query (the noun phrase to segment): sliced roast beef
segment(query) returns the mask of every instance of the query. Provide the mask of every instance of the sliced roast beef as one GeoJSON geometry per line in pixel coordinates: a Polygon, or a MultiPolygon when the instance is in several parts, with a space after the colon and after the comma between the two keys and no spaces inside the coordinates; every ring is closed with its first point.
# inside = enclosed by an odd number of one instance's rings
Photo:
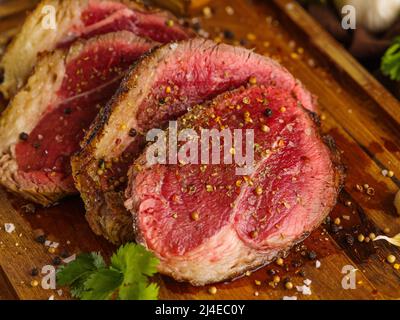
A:
{"type": "Polygon", "coordinates": [[[275,61],[242,48],[225,45],[202,39],[193,39],[165,45],[144,58],[132,71],[122,84],[120,90],[96,120],[83,143],[83,149],[72,161],[73,172],[77,187],[81,194],[86,206],[87,218],[92,228],[97,234],[101,234],[111,241],[117,243],[132,239],[131,216],[123,207],[123,195],[126,185],[126,173],[129,166],[143,148],[143,135],[151,128],[162,127],[170,120],[179,117],[196,104],[204,102],[227,90],[240,87],[250,81],[283,89],[297,97],[300,103],[310,110],[315,110],[315,105],[312,97],[292,75],[275,61]]]}
{"type": "Polygon", "coordinates": [[[147,37],[155,41],[164,43],[176,40],[186,39],[191,33],[180,26],[172,15],[163,11],[148,11],[134,1],[116,0],[43,0],[36,9],[27,19],[21,31],[12,42],[0,63],[0,68],[4,69],[4,81],[0,87],[0,90],[6,98],[12,97],[25,82],[36,62],[38,53],[52,50],[57,47],[68,47],[77,37],[88,38],[102,34],[124,30],[133,32],[137,35],[147,37]],[[24,59],[20,59],[20,53],[24,53],[24,59]]]}
{"type": "Polygon", "coordinates": [[[47,206],[65,195],[77,192],[71,175],[70,156],[79,149],[79,143],[84,135],[84,130],[88,128],[103,104],[115,93],[126,71],[135,60],[157,44],[153,42],[139,37],[128,31],[119,31],[77,43],[68,50],[57,50],[53,53],[45,55],[39,62],[27,84],[14,98],[0,120],[0,180],[3,185],[25,197],[47,206]]]}
{"type": "MultiPolygon", "coordinates": [[[[187,157],[192,157],[198,151],[198,165],[179,158],[177,164],[148,163],[148,156],[156,151],[170,153],[171,130],[167,132],[166,147],[150,146],[136,162],[130,171],[126,205],[134,216],[137,239],[161,259],[159,271],[182,281],[188,281],[195,285],[202,285],[227,279],[268,263],[278,256],[283,255],[294,244],[304,239],[316,227],[320,224],[335,204],[341,183],[342,173],[337,157],[323,141],[314,122],[297,98],[284,88],[257,86],[249,86],[217,97],[214,101],[197,107],[178,121],[178,135],[183,133],[183,129],[194,129],[186,141],[178,143],[178,151],[187,157]],[[238,175],[237,169],[244,164],[223,159],[225,144],[229,139],[225,134],[217,153],[221,153],[220,164],[211,164],[211,155],[203,156],[200,142],[191,149],[181,149],[190,141],[201,140],[204,129],[227,130],[234,136],[237,129],[243,134],[236,145],[232,140],[233,149],[243,155],[249,154],[248,145],[254,150],[254,170],[246,176],[238,175]],[[254,145],[244,140],[248,130],[254,131],[254,145]]],[[[209,151],[213,148],[209,139],[209,151]]],[[[163,136],[158,136],[159,141],[163,141],[163,136]]]]}

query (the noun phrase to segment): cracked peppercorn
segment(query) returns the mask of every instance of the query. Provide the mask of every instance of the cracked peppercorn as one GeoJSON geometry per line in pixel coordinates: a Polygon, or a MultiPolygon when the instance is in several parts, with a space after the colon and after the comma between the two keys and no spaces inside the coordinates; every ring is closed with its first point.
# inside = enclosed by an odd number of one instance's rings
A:
{"type": "Polygon", "coordinates": [[[44,244],[46,240],[46,237],[43,235],[38,235],[40,236],[36,237],[35,241],[41,244],[44,244]]]}
{"type": "Polygon", "coordinates": [[[64,114],[68,115],[72,113],[72,109],[68,107],[64,109],[64,114]]]}
{"type": "Polygon", "coordinates": [[[129,136],[131,137],[135,137],[137,135],[137,131],[136,130],[132,128],[132,129],[129,130],[129,136]]]}
{"type": "Polygon", "coordinates": [[[29,135],[27,133],[23,132],[19,135],[20,140],[25,141],[27,141],[29,137],[29,135]]]}
{"type": "Polygon", "coordinates": [[[33,268],[30,273],[32,277],[33,276],[37,276],[39,273],[38,269],[37,268],[33,268]]]}
{"type": "Polygon", "coordinates": [[[56,266],[61,264],[62,261],[60,257],[58,256],[56,256],[53,260],[53,265],[57,265],[56,266]]]}
{"type": "Polygon", "coordinates": [[[235,38],[235,34],[232,31],[228,30],[224,30],[224,32],[223,33],[225,38],[229,40],[233,40],[235,38]]]}
{"type": "Polygon", "coordinates": [[[272,116],[273,112],[270,108],[268,108],[264,111],[264,115],[268,117],[272,116]]]}
{"type": "Polygon", "coordinates": [[[68,255],[70,255],[68,251],[64,250],[63,250],[60,255],[61,257],[65,259],[66,258],[70,256],[68,255]]]}
{"type": "Polygon", "coordinates": [[[348,234],[346,234],[345,237],[345,241],[348,245],[352,246],[354,243],[354,237],[352,235],[348,234]]]}
{"type": "Polygon", "coordinates": [[[311,260],[315,260],[317,257],[317,255],[315,251],[309,251],[308,254],[308,259],[311,260]]]}
{"type": "Polygon", "coordinates": [[[337,225],[333,224],[332,226],[331,224],[331,231],[334,233],[338,233],[339,231],[339,227],[337,225]]]}

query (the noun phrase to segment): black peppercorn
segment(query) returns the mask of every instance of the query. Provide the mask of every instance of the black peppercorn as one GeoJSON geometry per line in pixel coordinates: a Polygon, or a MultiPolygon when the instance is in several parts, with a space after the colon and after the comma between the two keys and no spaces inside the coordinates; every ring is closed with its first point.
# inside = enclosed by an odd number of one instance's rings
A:
{"type": "Polygon", "coordinates": [[[269,108],[268,108],[264,111],[264,115],[268,117],[272,116],[273,113],[271,109],[269,108]]]}
{"type": "Polygon", "coordinates": [[[291,282],[291,278],[289,277],[285,277],[283,280],[284,283],[291,282]]]}
{"type": "Polygon", "coordinates": [[[306,275],[306,274],[305,270],[300,270],[298,274],[302,277],[305,277],[306,275]]]}
{"type": "Polygon", "coordinates": [[[68,115],[72,113],[72,109],[68,107],[64,109],[64,114],[68,115]]]}
{"type": "Polygon", "coordinates": [[[43,235],[38,235],[40,236],[36,237],[35,241],[36,239],[36,243],[37,242],[41,244],[44,244],[46,240],[46,237],[43,235]]]}
{"type": "Polygon", "coordinates": [[[192,26],[195,31],[198,32],[202,29],[200,28],[202,28],[200,23],[198,22],[194,22],[192,26]]]}
{"type": "Polygon", "coordinates": [[[240,41],[240,45],[242,46],[246,46],[248,43],[249,42],[245,39],[241,39],[240,41]]]}
{"type": "Polygon", "coordinates": [[[27,141],[29,137],[29,135],[27,133],[23,132],[19,135],[20,140],[25,141],[27,141]]]}
{"type": "Polygon", "coordinates": [[[345,237],[345,241],[348,245],[352,246],[354,243],[354,237],[352,235],[348,234],[346,234],[345,237]]]}
{"type": "Polygon", "coordinates": [[[131,137],[135,137],[137,135],[137,131],[133,128],[131,130],[130,128],[129,135],[131,137]]]}
{"type": "Polygon", "coordinates": [[[32,277],[33,276],[37,276],[39,273],[38,269],[37,268],[33,268],[30,273],[32,277]]]}
{"type": "Polygon", "coordinates": [[[315,260],[317,257],[317,255],[315,251],[309,251],[308,254],[308,259],[311,260],[315,260]]]}
{"type": "Polygon", "coordinates": [[[276,273],[277,272],[273,269],[268,270],[267,272],[270,276],[274,276],[276,273]]]}
{"type": "Polygon", "coordinates": [[[53,265],[57,265],[56,266],[61,264],[62,261],[60,257],[58,256],[56,256],[53,260],[53,265]]]}
{"type": "Polygon", "coordinates": [[[63,250],[60,255],[61,257],[65,259],[66,258],[70,256],[68,251],[64,250],[63,250]]]}
{"type": "Polygon", "coordinates": [[[292,266],[295,268],[297,268],[301,266],[302,264],[303,263],[299,260],[293,260],[292,262],[292,266]]]}
{"type": "Polygon", "coordinates": [[[331,224],[331,231],[334,233],[338,233],[339,231],[339,227],[337,225],[333,224],[332,226],[331,224]]]}
{"type": "Polygon", "coordinates": [[[331,222],[331,217],[329,216],[327,216],[325,220],[325,224],[329,225],[330,223],[331,225],[332,220],[331,222]]]}
{"type": "Polygon", "coordinates": [[[224,30],[224,37],[229,40],[233,40],[235,37],[234,33],[232,31],[228,30],[224,30]]]}

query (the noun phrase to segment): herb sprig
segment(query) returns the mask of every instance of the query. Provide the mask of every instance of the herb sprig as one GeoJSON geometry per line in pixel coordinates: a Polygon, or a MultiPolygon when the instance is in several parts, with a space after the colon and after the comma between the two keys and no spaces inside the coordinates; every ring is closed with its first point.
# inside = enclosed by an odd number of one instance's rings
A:
{"type": "Polygon", "coordinates": [[[85,300],[107,300],[111,299],[128,300],[155,300],[158,296],[159,287],[154,283],[150,283],[148,278],[154,275],[157,271],[158,259],[153,254],[149,252],[142,246],[131,243],[128,243],[118,249],[111,258],[111,264],[107,266],[102,256],[98,253],[86,253],[78,255],[76,259],[70,263],[60,268],[57,272],[57,284],[61,286],[69,286],[73,297],[85,300]]]}
{"type": "Polygon", "coordinates": [[[397,81],[400,81],[400,37],[396,37],[393,43],[389,48],[384,55],[382,59],[381,66],[381,70],[383,74],[390,77],[390,79],[397,81]]]}

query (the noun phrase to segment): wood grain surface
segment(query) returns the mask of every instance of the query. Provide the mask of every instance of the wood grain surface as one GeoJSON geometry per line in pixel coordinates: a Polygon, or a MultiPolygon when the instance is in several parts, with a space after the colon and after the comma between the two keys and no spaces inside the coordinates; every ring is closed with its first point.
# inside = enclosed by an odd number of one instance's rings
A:
{"type": "MultiPolygon", "coordinates": [[[[207,287],[196,288],[158,275],[161,299],[280,299],[284,296],[296,296],[300,299],[400,299],[400,271],[384,261],[388,254],[394,254],[400,262],[399,249],[383,241],[364,243],[357,242],[350,246],[345,240],[348,233],[356,238],[361,233],[366,236],[370,233],[395,235],[400,232],[400,218],[393,205],[394,194],[399,190],[400,164],[400,109],[399,102],[318,25],[296,2],[288,0],[258,1],[234,0],[211,1],[208,5],[212,11],[212,17],[199,16],[200,24],[212,39],[245,46],[279,61],[304,83],[307,88],[318,97],[323,132],[333,136],[342,154],[343,161],[347,168],[347,180],[339,202],[331,214],[331,219],[340,218],[342,230],[335,232],[327,225],[323,225],[306,240],[303,245],[295,247],[286,259],[283,267],[273,264],[235,281],[216,285],[218,291],[216,295],[210,295],[207,287]],[[304,295],[284,288],[283,281],[274,289],[270,285],[272,269],[283,278],[290,277],[294,285],[301,285],[305,278],[311,279],[312,295],[304,295]],[[348,264],[356,268],[356,289],[347,291],[342,286],[342,268],[348,264]],[[367,184],[374,189],[374,196],[358,191],[356,186],[367,184]],[[315,251],[321,264],[320,268],[302,252],[315,251]],[[384,169],[393,171],[394,176],[390,178],[382,175],[384,169]],[[255,285],[255,280],[261,281],[261,286],[255,285]],[[300,276],[299,270],[305,273],[305,277],[300,276]]],[[[44,290],[40,286],[32,288],[30,284],[33,278],[41,281],[41,275],[32,278],[29,271],[34,267],[40,268],[44,265],[51,264],[54,257],[65,250],[68,254],[90,251],[99,251],[108,258],[115,248],[103,239],[94,235],[85,221],[82,203],[78,198],[67,199],[54,208],[36,208],[35,213],[27,212],[27,203],[0,189],[0,299],[47,299],[52,295],[57,299],[70,299],[65,289],[61,296],[55,290],[44,290]],[[44,231],[49,239],[61,243],[55,254],[49,253],[47,247],[34,241],[38,228],[44,231]],[[17,230],[9,235],[4,230],[4,223],[13,222],[17,230]]],[[[0,47],[17,31],[25,15],[25,9],[31,7],[33,1],[12,1],[21,5],[14,8],[10,0],[6,6],[0,5],[0,47]]]]}

